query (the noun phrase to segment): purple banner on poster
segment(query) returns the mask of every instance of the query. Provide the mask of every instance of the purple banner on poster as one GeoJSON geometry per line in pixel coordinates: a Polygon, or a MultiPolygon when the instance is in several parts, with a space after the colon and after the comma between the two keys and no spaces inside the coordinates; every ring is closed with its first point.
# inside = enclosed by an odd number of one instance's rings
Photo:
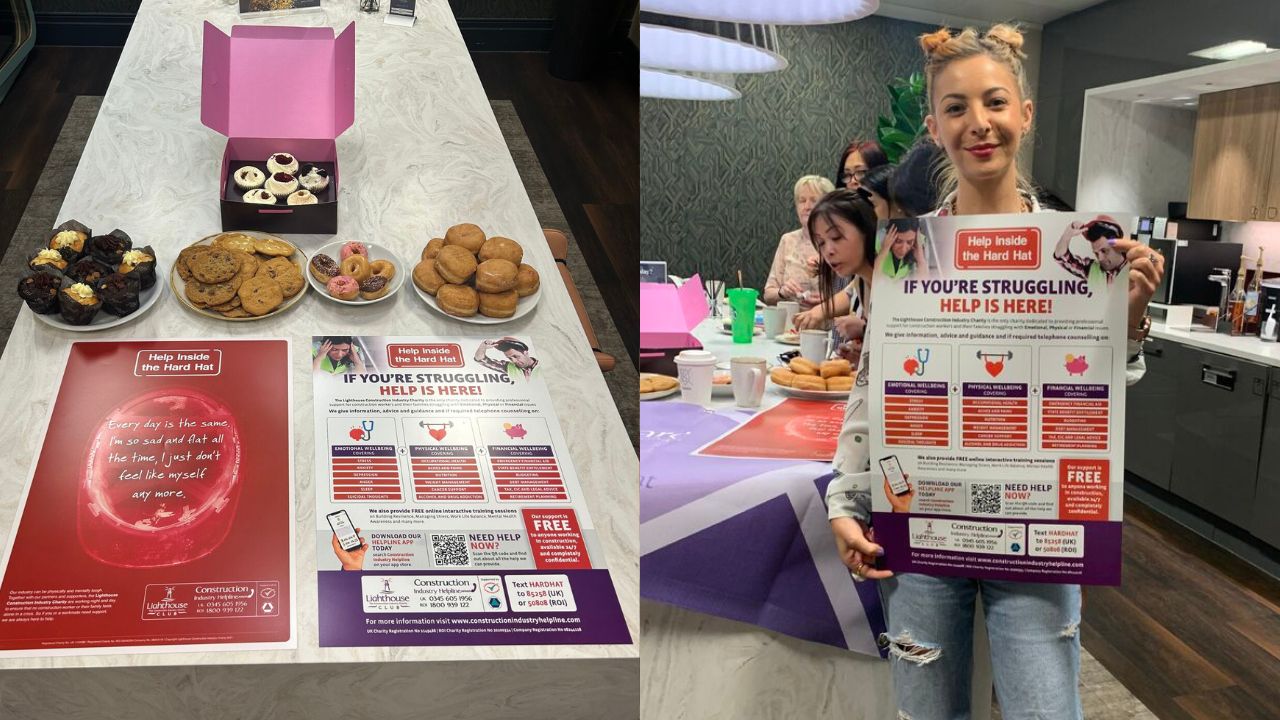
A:
{"type": "Polygon", "coordinates": [[[1028,394],[1028,385],[1023,383],[962,383],[962,394],[966,397],[1015,398],[1025,398],[1028,394]]]}
{"type": "Polygon", "coordinates": [[[895,381],[885,381],[885,395],[921,396],[946,396],[948,392],[948,384],[944,382],[917,382],[895,381]]]}
{"type": "Polygon", "coordinates": [[[1109,397],[1109,386],[1102,384],[1083,384],[1045,383],[1043,387],[1043,397],[1058,399],[1099,399],[1109,397]]]}
{"type": "Polygon", "coordinates": [[[389,571],[383,572],[319,571],[320,647],[461,645],[630,644],[631,638],[607,569],[552,572],[531,570],[476,573],[441,571],[389,571]],[[567,609],[535,610],[528,604],[549,601],[536,593],[555,594],[562,594],[551,598],[567,609]],[[433,605],[447,609],[433,611],[422,608],[433,605]]]}
{"type": "Polygon", "coordinates": [[[1118,521],[1077,521],[1010,519],[963,516],[944,516],[877,512],[872,514],[877,542],[885,548],[884,565],[895,572],[910,572],[943,576],[974,577],[1025,582],[1065,583],[1091,585],[1119,585],[1121,578],[1121,547],[1122,523],[1118,521]]]}

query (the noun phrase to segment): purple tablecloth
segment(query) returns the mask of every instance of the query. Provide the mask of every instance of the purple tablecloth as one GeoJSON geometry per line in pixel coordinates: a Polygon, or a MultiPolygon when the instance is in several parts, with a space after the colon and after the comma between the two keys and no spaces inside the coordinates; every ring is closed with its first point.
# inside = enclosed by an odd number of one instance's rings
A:
{"type": "Polygon", "coordinates": [[[824,492],[831,476],[828,464],[806,461],[745,460],[693,456],[692,452],[751,417],[752,412],[739,410],[711,411],[685,403],[667,401],[641,403],[641,593],[644,598],[757,625],[792,636],[869,654],[881,654],[874,640],[885,628],[875,583],[855,583],[837,555],[826,516],[824,492]]]}

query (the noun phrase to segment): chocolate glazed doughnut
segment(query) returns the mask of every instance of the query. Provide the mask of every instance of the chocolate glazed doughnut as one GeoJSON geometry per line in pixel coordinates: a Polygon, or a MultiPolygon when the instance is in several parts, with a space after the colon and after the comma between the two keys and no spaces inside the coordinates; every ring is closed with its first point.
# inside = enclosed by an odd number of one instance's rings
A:
{"type": "Polygon", "coordinates": [[[322,283],[326,283],[332,278],[341,274],[341,270],[337,262],[331,257],[324,254],[318,254],[314,256],[309,264],[309,269],[313,277],[318,281],[322,283]]]}

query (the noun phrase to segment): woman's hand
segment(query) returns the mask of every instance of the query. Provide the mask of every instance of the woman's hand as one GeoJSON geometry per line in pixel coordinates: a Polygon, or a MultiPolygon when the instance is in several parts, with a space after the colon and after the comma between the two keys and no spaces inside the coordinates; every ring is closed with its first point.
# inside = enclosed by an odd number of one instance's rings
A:
{"type": "Polygon", "coordinates": [[[874,536],[857,521],[850,517],[841,517],[830,520],[831,529],[834,535],[840,559],[856,577],[874,579],[883,579],[894,576],[891,571],[878,569],[874,567],[878,557],[883,554],[883,549],[869,539],[868,535],[874,536]]]}
{"type": "Polygon", "coordinates": [[[788,280],[779,288],[779,296],[787,300],[798,300],[804,295],[805,291],[803,287],[797,282],[793,280],[788,280]]]}
{"type": "Polygon", "coordinates": [[[846,339],[853,340],[861,339],[865,333],[866,323],[865,319],[854,315],[846,315],[834,319],[834,326],[837,332],[846,339]]]}
{"type": "Polygon", "coordinates": [[[320,346],[315,357],[313,359],[313,371],[318,370],[320,367],[323,360],[331,349],[333,344],[328,340],[324,340],[320,346]]]}
{"type": "MultiPolygon", "coordinates": [[[[914,488],[908,481],[907,483],[908,491],[900,495],[895,495],[886,477],[883,486],[885,494],[891,506],[893,512],[904,513],[910,512],[911,503],[914,497],[914,488]]],[[[909,476],[904,472],[904,482],[909,480],[909,476]]]]}
{"type": "Polygon", "coordinates": [[[826,322],[826,318],[824,310],[821,305],[817,305],[808,310],[796,313],[793,322],[795,329],[799,330],[814,329],[822,329],[826,322]]]}
{"type": "Polygon", "coordinates": [[[840,344],[836,350],[836,357],[847,360],[855,367],[859,365],[862,348],[862,340],[852,340],[840,344]]]}
{"type": "Polygon", "coordinates": [[[1130,267],[1128,308],[1129,328],[1136,328],[1145,314],[1149,303],[1164,274],[1164,259],[1160,253],[1136,241],[1124,239],[1116,239],[1113,243],[1114,248],[1125,255],[1130,267]]]}

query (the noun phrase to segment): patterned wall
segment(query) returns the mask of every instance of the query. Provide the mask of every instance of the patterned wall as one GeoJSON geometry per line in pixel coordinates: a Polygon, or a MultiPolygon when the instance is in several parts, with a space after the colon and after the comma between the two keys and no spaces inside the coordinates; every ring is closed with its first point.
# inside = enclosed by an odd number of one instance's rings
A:
{"type": "Polygon", "coordinates": [[[742,99],[725,102],[700,102],[641,99],[641,258],[668,261],[670,272],[685,277],[700,267],[704,277],[730,278],[741,268],[748,286],[762,287],[781,234],[799,227],[790,193],[796,178],[810,173],[832,177],[841,151],[853,137],[874,138],[876,115],[888,113],[886,83],[921,68],[923,60],[915,38],[934,27],[876,16],[840,25],[779,28],[780,52],[791,64],[781,72],[736,78],[742,99]]]}

